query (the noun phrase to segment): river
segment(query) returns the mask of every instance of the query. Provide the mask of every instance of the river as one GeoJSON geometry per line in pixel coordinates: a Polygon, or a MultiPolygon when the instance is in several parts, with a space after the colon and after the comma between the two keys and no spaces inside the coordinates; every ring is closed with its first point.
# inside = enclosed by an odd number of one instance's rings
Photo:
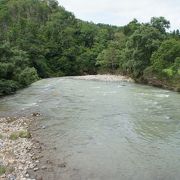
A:
{"type": "Polygon", "coordinates": [[[1,115],[14,114],[24,114],[32,112],[40,112],[42,115],[37,126],[44,127],[37,132],[40,139],[46,148],[42,151],[45,155],[44,160],[52,161],[55,165],[45,171],[39,172],[44,175],[44,179],[51,180],[55,179],[60,180],[156,180],[180,180],[180,174],[180,94],[170,91],[128,82],[111,82],[80,80],[70,77],[66,78],[55,78],[42,80],[35,83],[28,88],[17,92],[17,94],[0,99],[0,111],[1,115]]]}

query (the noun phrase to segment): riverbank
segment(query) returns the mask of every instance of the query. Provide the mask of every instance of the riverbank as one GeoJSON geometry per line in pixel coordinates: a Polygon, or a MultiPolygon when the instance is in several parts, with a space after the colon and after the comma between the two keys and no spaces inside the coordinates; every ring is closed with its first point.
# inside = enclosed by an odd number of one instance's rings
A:
{"type": "Polygon", "coordinates": [[[172,79],[168,79],[170,80],[160,78],[153,76],[155,77],[151,76],[153,77],[145,77],[142,81],[141,79],[136,81],[138,83],[143,84],[143,83],[148,85],[151,86],[157,87],[159,88],[166,89],[177,92],[180,92],[180,79],[175,79],[177,80],[172,79]]]}
{"type": "Polygon", "coordinates": [[[27,171],[31,170],[35,171],[38,170],[37,166],[38,160],[35,161],[35,155],[33,151],[38,148],[37,144],[34,142],[30,132],[29,131],[30,126],[34,119],[34,117],[18,117],[20,118],[14,117],[8,117],[4,118],[0,118],[0,179],[3,180],[31,180],[30,175],[27,171]]]}
{"type": "Polygon", "coordinates": [[[180,85],[176,84],[178,83],[169,82],[169,83],[165,80],[160,80],[157,78],[150,78],[145,80],[143,79],[137,79],[135,80],[127,76],[118,75],[106,74],[102,75],[98,74],[99,75],[95,75],[77,76],[73,77],[73,79],[88,80],[104,81],[109,82],[114,82],[112,81],[119,82],[117,81],[126,82],[135,82],[135,83],[147,85],[156,87],[164,89],[172,90],[173,91],[180,92],[180,85]]]}
{"type": "Polygon", "coordinates": [[[98,74],[99,75],[92,75],[80,76],[76,76],[72,78],[75,79],[88,80],[92,80],[107,81],[111,81],[111,82],[113,81],[118,82],[116,81],[129,82],[134,82],[134,80],[129,77],[120,75],[116,75],[106,74],[102,75],[98,74]]]}

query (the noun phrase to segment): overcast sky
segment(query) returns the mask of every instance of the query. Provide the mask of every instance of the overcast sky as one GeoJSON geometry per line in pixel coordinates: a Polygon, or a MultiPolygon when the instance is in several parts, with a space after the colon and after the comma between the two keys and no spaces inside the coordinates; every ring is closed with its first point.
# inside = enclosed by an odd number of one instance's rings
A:
{"type": "Polygon", "coordinates": [[[76,15],[77,18],[88,21],[92,21],[96,23],[104,23],[116,25],[120,25],[118,26],[124,25],[131,21],[133,18],[137,18],[139,22],[149,22],[151,17],[156,16],[163,16],[167,19],[171,21],[171,29],[180,29],[180,0],[59,0],[60,5],[64,6],[66,9],[72,12],[76,15]]]}

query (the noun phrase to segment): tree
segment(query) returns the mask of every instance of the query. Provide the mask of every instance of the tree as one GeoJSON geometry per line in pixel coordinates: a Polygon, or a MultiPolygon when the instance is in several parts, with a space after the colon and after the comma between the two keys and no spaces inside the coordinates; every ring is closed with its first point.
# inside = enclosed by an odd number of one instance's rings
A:
{"type": "Polygon", "coordinates": [[[96,65],[101,67],[102,68],[104,69],[102,70],[108,71],[108,70],[112,73],[118,68],[119,62],[118,64],[119,60],[118,62],[119,58],[119,51],[116,49],[112,47],[110,47],[104,50],[99,54],[97,58],[97,61],[96,65]]]}
{"type": "Polygon", "coordinates": [[[180,41],[179,41],[175,39],[170,39],[165,41],[164,41],[161,45],[159,49],[155,52],[153,54],[151,58],[152,66],[154,71],[159,74],[161,75],[165,73],[166,74],[170,76],[174,75],[179,73],[179,68],[180,50],[180,41]]]}
{"type": "Polygon", "coordinates": [[[114,34],[114,39],[111,41],[110,42],[107,48],[105,49],[98,55],[96,65],[100,67],[98,68],[104,71],[110,71],[112,74],[119,66],[120,54],[121,50],[125,47],[126,39],[126,38],[123,32],[118,32],[114,34]]]}
{"type": "Polygon", "coordinates": [[[123,27],[123,31],[125,35],[129,36],[133,34],[140,26],[140,24],[137,19],[133,19],[129,24],[123,27]]]}
{"type": "Polygon", "coordinates": [[[168,30],[170,27],[170,22],[163,17],[152,17],[151,20],[150,24],[155,28],[159,30],[161,33],[165,33],[167,28],[168,30]]]}
{"type": "Polygon", "coordinates": [[[141,25],[129,38],[126,44],[125,48],[121,54],[120,66],[124,72],[126,72],[130,74],[135,78],[137,78],[143,75],[143,70],[150,65],[150,59],[153,52],[156,51],[164,38],[164,36],[155,28],[147,24],[145,25],[141,25]]]}

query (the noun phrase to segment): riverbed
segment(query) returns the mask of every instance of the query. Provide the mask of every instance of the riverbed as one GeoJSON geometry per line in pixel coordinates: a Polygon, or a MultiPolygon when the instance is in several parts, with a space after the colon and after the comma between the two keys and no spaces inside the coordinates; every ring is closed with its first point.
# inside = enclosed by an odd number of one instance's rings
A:
{"type": "Polygon", "coordinates": [[[0,99],[0,111],[1,115],[12,114],[29,114],[36,111],[42,115],[36,123],[36,127],[38,130],[34,132],[38,139],[43,145],[42,153],[44,155],[40,161],[40,166],[45,165],[47,166],[37,172],[44,180],[53,180],[57,179],[68,180],[120,180],[118,179],[127,180],[131,179],[136,180],[142,179],[145,180],[159,180],[180,179],[180,96],[178,93],[147,86],[139,85],[129,81],[99,81],[92,79],[88,79],[68,77],[66,78],[59,78],[45,79],[37,82],[28,88],[20,91],[17,94],[0,99]]]}

